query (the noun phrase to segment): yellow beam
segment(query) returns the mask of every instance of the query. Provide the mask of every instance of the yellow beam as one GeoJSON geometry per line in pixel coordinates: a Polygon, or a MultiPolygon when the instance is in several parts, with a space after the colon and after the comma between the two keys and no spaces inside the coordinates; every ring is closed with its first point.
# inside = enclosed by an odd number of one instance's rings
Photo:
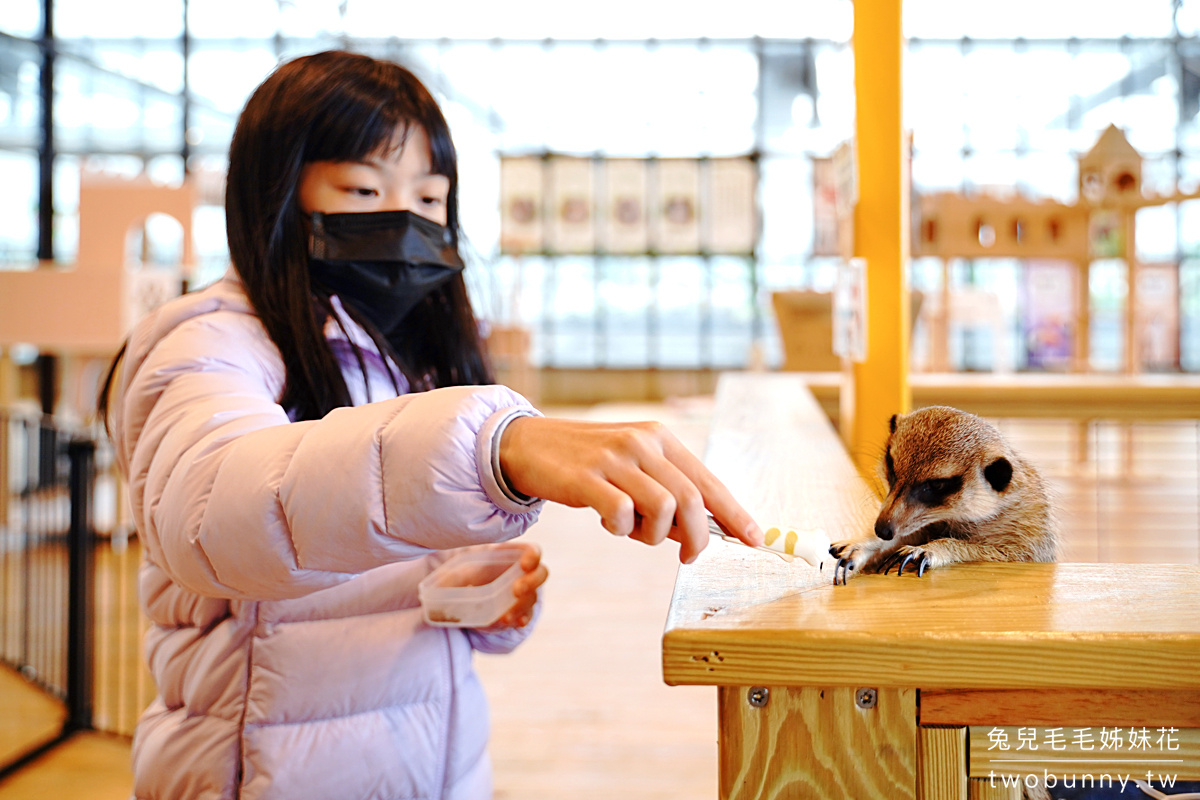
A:
{"type": "Polygon", "coordinates": [[[872,479],[885,442],[890,415],[910,410],[909,366],[910,314],[906,266],[909,249],[909,199],[901,98],[903,49],[901,0],[855,0],[853,41],[855,66],[858,197],[854,213],[855,254],[867,262],[867,336],[866,361],[854,366],[854,410],[849,449],[860,472],[872,479]]]}

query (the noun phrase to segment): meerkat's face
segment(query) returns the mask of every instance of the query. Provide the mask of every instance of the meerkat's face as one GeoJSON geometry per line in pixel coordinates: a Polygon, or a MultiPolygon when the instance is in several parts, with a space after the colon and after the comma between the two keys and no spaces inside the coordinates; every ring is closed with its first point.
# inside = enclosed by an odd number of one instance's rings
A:
{"type": "Polygon", "coordinates": [[[1001,508],[1013,477],[1013,467],[1004,441],[994,427],[971,414],[946,407],[930,407],[909,414],[893,416],[882,466],[889,490],[875,525],[875,535],[885,540],[909,538],[933,524],[982,521],[996,514],[1001,508]]]}

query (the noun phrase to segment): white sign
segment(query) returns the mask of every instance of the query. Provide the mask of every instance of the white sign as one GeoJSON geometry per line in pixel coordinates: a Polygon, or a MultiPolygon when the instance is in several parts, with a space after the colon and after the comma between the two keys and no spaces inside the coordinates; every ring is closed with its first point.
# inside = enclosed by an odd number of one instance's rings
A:
{"type": "Polygon", "coordinates": [[[833,347],[835,354],[860,364],[866,360],[867,323],[866,260],[861,258],[851,258],[840,265],[834,294],[833,335],[833,347]]]}

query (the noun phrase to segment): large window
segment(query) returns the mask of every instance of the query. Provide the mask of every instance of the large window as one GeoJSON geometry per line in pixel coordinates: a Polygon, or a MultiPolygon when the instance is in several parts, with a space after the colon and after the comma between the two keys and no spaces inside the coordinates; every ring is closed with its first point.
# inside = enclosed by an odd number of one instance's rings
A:
{"type": "MultiPolygon", "coordinates": [[[[281,58],[331,47],[345,47],[399,60],[420,73],[442,100],[459,146],[473,293],[483,317],[532,329],[536,362],[554,367],[741,367],[757,352],[781,360],[768,294],[778,288],[831,288],[837,260],[814,255],[813,159],[826,157],[854,131],[851,1],[694,3],[681,15],[674,4],[614,1],[587,13],[549,1],[520,3],[404,4],[380,0],[129,0],[8,0],[0,20],[0,225],[0,265],[32,266],[43,238],[42,183],[51,176],[53,255],[72,262],[78,225],[74,200],[81,175],[90,170],[179,182],[187,172],[210,188],[197,215],[197,285],[221,275],[227,259],[218,187],[236,115],[248,94],[281,58]],[[759,168],[760,235],[753,256],[504,256],[499,249],[499,161],[518,154],[656,157],[754,156],[759,168]],[[45,153],[42,134],[43,11],[53,9],[54,152],[45,153]]],[[[1156,191],[1200,183],[1200,0],[957,3],[906,0],[905,120],[913,135],[913,191],[1008,192],[1072,202],[1076,194],[1076,159],[1109,123],[1119,125],[1145,158],[1145,184],[1156,191]]],[[[955,290],[987,292],[1003,311],[1001,326],[952,329],[951,365],[960,369],[1028,368],[1020,333],[1024,263],[992,260],[937,265],[913,262],[913,286],[934,293],[947,274],[955,290]]],[[[1139,259],[1177,270],[1181,366],[1200,371],[1200,202],[1147,209],[1137,215],[1139,259]]],[[[1100,265],[1092,274],[1093,367],[1112,368],[1121,363],[1122,270],[1100,265]]]]}

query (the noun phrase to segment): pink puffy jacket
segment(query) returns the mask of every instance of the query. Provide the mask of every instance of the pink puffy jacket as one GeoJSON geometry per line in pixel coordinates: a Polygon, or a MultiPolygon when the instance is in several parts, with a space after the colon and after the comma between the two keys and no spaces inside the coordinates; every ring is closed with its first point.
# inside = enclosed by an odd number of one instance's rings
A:
{"type": "Polygon", "coordinates": [[[278,402],[284,379],[283,364],[235,278],[229,275],[209,288],[168,303],[139,323],[130,340],[114,421],[119,463],[129,480],[132,510],[146,556],[140,575],[142,606],[152,623],[145,650],[160,693],[140,720],[133,746],[136,799],[187,800],[193,798],[387,800],[406,798],[483,798],[491,796],[487,701],[472,667],[472,650],[507,653],[529,630],[458,630],[425,626],[418,606],[417,584],[455,548],[499,542],[519,535],[535,520],[538,508],[511,498],[493,472],[493,438],[512,416],[535,413],[524,399],[502,386],[450,388],[399,396],[377,368],[366,387],[356,366],[346,373],[354,397],[379,401],[336,410],[317,422],[292,422],[278,402]]]}

